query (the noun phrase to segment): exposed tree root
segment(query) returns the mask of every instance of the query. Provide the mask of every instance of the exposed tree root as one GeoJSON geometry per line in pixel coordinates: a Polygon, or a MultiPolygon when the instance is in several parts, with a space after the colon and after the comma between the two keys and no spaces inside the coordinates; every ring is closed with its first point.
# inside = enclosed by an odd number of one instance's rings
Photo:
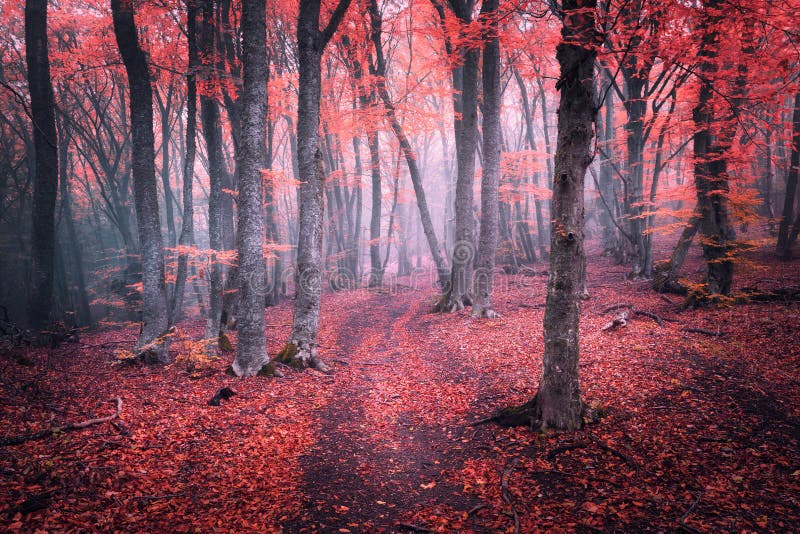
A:
{"type": "Polygon", "coordinates": [[[116,403],[116,409],[115,413],[109,416],[105,417],[90,419],[77,423],[65,425],[60,427],[54,427],[31,434],[4,438],[0,438],[0,446],[18,445],[29,441],[41,439],[57,433],[60,433],[82,429],[94,425],[110,422],[119,417],[122,407],[122,399],[118,397],[111,401],[116,403]]]}
{"type": "Polygon", "coordinates": [[[312,368],[324,373],[330,373],[330,369],[319,356],[318,347],[306,343],[302,343],[292,340],[285,345],[281,350],[273,359],[271,363],[279,363],[296,370],[302,370],[308,368],[312,368]]]}
{"type": "Polygon", "coordinates": [[[625,309],[613,319],[604,325],[601,330],[606,331],[618,327],[626,327],[629,320],[638,315],[644,316],[654,320],[659,326],[663,327],[665,322],[680,322],[676,319],[666,318],[654,313],[646,311],[638,310],[630,304],[625,303],[611,306],[604,309],[602,313],[607,313],[614,310],[625,309]]]}
{"type": "Polygon", "coordinates": [[[471,314],[472,318],[484,318],[491,319],[500,317],[500,315],[491,308],[484,308],[474,305],[471,314]]]}
{"type": "Polygon", "coordinates": [[[453,294],[452,290],[447,290],[440,298],[435,306],[434,305],[433,313],[451,313],[463,310],[467,306],[471,306],[473,301],[470,295],[466,294],[459,297],[453,294]]]}
{"type": "MultiPolygon", "coordinates": [[[[524,404],[505,408],[494,414],[488,417],[469,423],[469,426],[477,426],[489,423],[494,423],[503,427],[511,427],[526,426],[535,431],[545,431],[551,428],[543,423],[541,409],[538,403],[538,394],[524,404]]],[[[601,420],[606,414],[606,408],[594,403],[588,404],[583,402],[582,407],[582,417],[584,423],[595,423],[601,420]]]]}

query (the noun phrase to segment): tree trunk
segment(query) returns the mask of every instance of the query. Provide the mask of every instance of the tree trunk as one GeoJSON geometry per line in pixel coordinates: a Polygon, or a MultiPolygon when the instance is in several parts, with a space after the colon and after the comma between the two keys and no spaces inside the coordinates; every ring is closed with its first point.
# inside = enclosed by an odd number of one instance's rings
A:
{"type": "Polygon", "coordinates": [[[380,257],[381,216],[382,200],[379,144],[379,136],[377,130],[374,129],[369,132],[369,137],[368,141],[370,156],[372,191],[372,204],[370,224],[370,261],[371,269],[369,281],[369,287],[378,287],[382,284],[383,272],[380,257]]]}
{"type": "Polygon", "coordinates": [[[31,102],[30,111],[33,124],[34,163],[32,219],[31,257],[31,291],[29,305],[29,318],[31,327],[35,330],[43,330],[49,322],[53,288],[55,239],[55,209],[58,186],[58,161],[54,95],[51,80],[48,47],[47,16],[47,0],[27,0],[25,4],[25,35],[28,84],[31,102]]]}
{"type": "Polygon", "coordinates": [[[655,291],[662,293],[667,293],[686,294],[687,288],[680,282],[679,277],[681,267],[682,267],[691,244],[700,224],[700,215],[696,212],[685,227],[671,255],[670,259],[658,263],[654,265],[654,274],[652,282],[652,286],[655,291]]]}
{"type": "Polygon", "coordinates": [[[493,281],[498,235],[499,200],[498,195],[501,153],[501,132],[500,113],[502,92],[500,82],[500,47],[497,29],[496,13],[499,0],[483,0],[481,12],[488,20],[488,33],[483,50],[483,70],[482,74],[483,94],[483,168],[481,188],[481,206],[480,235],[475,280],[475,300],[472,311],[473,317],[496,317],[492,304],[493,281]]]}
{"type": "Polygon", "coordinates": [[[782,216],[779,227],[777,250],[779,258],[786,261],[792,259],[792,246],[797,236],[797,228],[800,221],[800,215],[794,225],[795,229],[790,232],[790,225],[794,216],[794,205],[797,194],[798,176],[798,167],[800,167],[800,91],[795,96],[794,101],[792,137],[790,164],[788,175],[782,216]]]}
{"type": "Polygon", "coordinates": [[[238,376],[252,376],[259,372],[268,361],[266,349],[264,307],[265,291],[265,266],[263,254],[262,182],[260,169],[265,157],[267,98],[266,0],[243,0],[241,25],[243,53],[242,64],[243,71],[242,118],[240,143],[238,189],[238,254],[239,276],[238,345],[232,371],[238,376]]]}
{"type": "MultiPolygon", "coordinates": [[[[460,310],[472,303],[472,280],[475,251],[473,208],[473,189],[475,169],[475,157],[477,146],[477,119],[478,85],[480,51],[469,44],[465,44],[466,49],[462,51],[463,64],[460,68],[460,86],[454,75],[454,92],[460,106],[460,119],[455,120],[457,174],[455,194],[455,232],[449,284],[436,308],[441,312],[448,312],[460,310]]],[[[459,2],[451,1],[451,5],[458,8],[455,13],[464,25],[471,21],[472,1],[464,0],[459,2]]]]}
{"type": "Polygon", "coordinates": [[[718,38],[716,27],[722,18],[717,12],[719,0],[705,0],[704,9],[716,11],[711,14],[706,13],[701,20],[700,30],[703,34],[699,54],[698,70],[701,76],[698,104],[693,111],[695,130],[693,141],[695,160],[695,179],[700,216],[700,230],[703,236],[702,245],[707,266],[706,291],[709,295],[729,294],[733,278],[733,263],[729,255],[734,234],[728,218],[728,198],[729,186],[724,149],[716,142],[712,129],[715,124],[713,80],[718,73],[716,62],[718,38]]]}
{"type": "MultiPolygon", "coordinates": [[[[208,223],[209,245],[211,252],[209,271],[209,302],[205,336],[209,353],[215,353],[219,342],[224,288],[224,269],[216,253],[224,251],[222,221],[222,192],[225,169],[224,158],[222,151],[222,132],[220,120],[220,109],[215,97],[202,92],[200,96],[202,126],[208,161],[209,187],[208,214],[208,223]]],[[[214,17],[213,0],[204,0],[201,46],[203,54],[211,57],[214,52],[214,17]]],[[[216,90],[216,75],[213,71],[205,73],[206,81],[210,81],[216,90]]]]}
{"type": "Polygon", "coordinates": [[[594,64],[598,36],[595,29],[595,0],[565,0],[561,43],[556,47],[561,74],[556,87],[562,92],[558,114],[558,134],[553,192],[553,220],[551,228],[551,254],[544,327],[545,349],[543,359],[543,371],[538,392],[532,400],[522,407],[509,409],[496,418],[502,423],[530,425],[534,427],[576,430],[582,426],[582,405],[578,375],[581,271],[584,260],[583,237],[584,202],[583,198],[585,173],[590,162],[595,118],[594,64]]]}
{"type": "Polygon", "coordinates": [[[71,208],[72,201],[69,188],[68,170],[71,164],[68,151],[70,137],[63,127],[59,133],[59,141],[60,193],[62,197],[64,210],[63,215],[69,241],[68,247],[72,255],[75,270],[74,275],[78,291],[77,298],[78,302],[77,311],[79,325],[91,325],[91,309],[87,295],[80,241],[79,241],[71,208]]]}
{"type": "Polygon", "coordinates": [[[130,119],[132,143],[132,165],[134,196],[142,264],[142,327],[136,346],[136,353],[147,361],[162,363],[169,363],[168,314],[165,281],[164,254],[158,203],[156,179],[153,125],[153,98],[147,59],[139,45],[132,4],[116,0],[111,0],[113,22],[117,43],[126,69],[130,91],[130,119]]]}
{"type": "Polygon", "coordinates": [[[321,58],[325,47],[341,21],[351,0],[340,0],[325,30],[319,31],[320,0],[300,0],[297,33],[299,56],[299,69],[297,125],[298,162],[300,180],[299,193],[299,233],[297,251],[297,265],[295,279],[296,295],[290,340],[278,356],[279,360],[298,368],[313,367],[322,371],[329,370],[318,354],[318,332],[323,271],[321,259],[322,253],[325,178],[318,135],[320,118],[321,58]]]}
{"type": "Polygon", "coordinates": [[[175,285],[170,310],[170,324],[174,324],[180,319],[188,270],[189,248],[195,246],[194,227],[194,214],[193,191],[194,170],[196,150],[196,106],[197,96],[196,71],[199,66],[199,56],[197,46],[196,20],[197,12],[196,0],[187,0],[187,36],[188,46],[187,102],[186,149],[183,170],[183,213],[181,233],[179,239],[180,250],[178,260],[175,285]]]}

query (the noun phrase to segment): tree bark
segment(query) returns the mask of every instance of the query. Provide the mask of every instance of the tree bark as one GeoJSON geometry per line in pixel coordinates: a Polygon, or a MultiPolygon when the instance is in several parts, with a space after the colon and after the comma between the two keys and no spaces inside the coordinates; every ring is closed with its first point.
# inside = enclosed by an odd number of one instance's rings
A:
{"type": "Polygon", "coordinates": [[[496,417],[500,423],[529,425],[534,427],[576,430],[582,426],[582,406],[578,372],[581,271],[584,260],[584,202],[583,198],[585,174],[590,163],[596,113],[595,106],[594,63],[598,38],[595,27],[596,0],[563,0],[562,39],[556,50],[561,74],[556,86],[561,92],[558,114],[558,133],[553,191],[553,219],[551,227],[551,245],[550,266],[544,322],[544,341],[543,371],[538,392],[534,398],[522,407],[510,409],[496,417]]]}
{"type": "Polygon", "coordinates": [[[31,291],[29,305],[29,322],[34,330],[43,330],[49,322],[53,289],[55,238],[55,209],[58,186],[58,157],[54,95],[51,80],[48,47],[47,16],[47,0],[27,0],[25,4],[25,35],[28,84],[31,102],[30,109],[33,126],[34,163],[31,253],[31,291]]]}
{"type": "Polygon", "coordinates": [[[723,18],[717,12],[719,8],[719,0],[705,0],[702,9],[714,12],[702,14],[700,29],[702,33],[698,70],[702,77],[698,102],[693,111],[695,130],[693,141],[695,164],[694,169],[699,211],[701,215],[700,230],[703,236],[702,244],[707,267],[706,290],[709,295],[729,294],[733,278],[733,263],[729,254],[734,233],[728,217],[728,196],[729,188],[726,158],[723,147],[716,143],[713,130],[715,119],[712,82],[718,71],[716,63],[718,48],[718,32],[716,28],[723,18]]]}
{"type": "MultiPolygon", "coordinates": [[[[454,109],[461,114],[454,122],[456,145],[457,175],[455,193],[455,232],[449,283],[436,309],[441,312],[448,312],[460,310],[472,303],[472,286],[473,264],[476,252],[475,248],[473,210],[473,189],[475,169],[475,157],[477,146],[477,116],[479,67],[480,51],[467,42],[461,52],[463,56],[463,65],[459,67],[460,78],[454,73],[454,92],[455,96],[454,109]]],[[[469,24],[472,17],[473,0],[450,0],[451,5],[462,24],[469,24]]]]}
{"type": "Polygon", "coordinates": [[[266,0],[242,0],[242,53],[243,83],[238,188],[238,249],[239,283],[238,344],[232,371],[238,376],[252,376],[259,372],[268,361],[266,349],[264,307],[265,301],[265,280],[266,274],[263,253],[263,234],[261,166],[265,157],[267,97],[266,0]]]}
{"type": "Polygon", "coordinates": [[[499,202],[498,195],[501,153],[501,132],[500,113],[502,92],[500,82],[500,47],[496,17],[499,0],[483,0],[481,11],[488,25],[488,34],[484,43],[482,81],[483,91],[483,169],[481,188],[481,207],[480,234],[475,279],[475,299],[471,315],[477,317],[496,317],[492,304],[492,294],[498,234],[499,202]]]}
{"type": "Polygon", "coordinates": [[[187,103],[186,150],[183,169],[183,210],[182,225],[179,241],[180,249],[176,274],[176,280],[170,310],[170,324],[174,324],[180,319],[188,270],[189,248],[195,246],[194,227],[194,211],[193,192],[194,170],[196,151],[196,117],[197,89],[196,78],[199,65],[199,55],[197,45],[196,21],[197,11],[196,0],[187,0],[187,35],[188,61],[187,84],[187,103]]]}
{"type": "MultiPolygon", "coordinates": [[[[216,353],[220,335],[220,324],[222,312],[224,281],[224,269],[216,253],[224,251],[222,222],[223,212],[222,200],[223,175],[226,171],[222,149],[222,132],[220,122],[220,109],[215,97],[202,92],[200,97],[202,126],[208,162],[209,185],[208,222],[209,245],[211,252],[209,271],[209,302],[205,336],[209,353],[216,353]]],[[[210,57],[214,54],[214,11],[213,0],[204,0],[201,45],[203,54],[210,57]]],[[[216,75],[213,71],[204,73],[206,79],[216,83],[216,75]]]]}
{"type": "Polygon", "coordinates": [[[300,0],[297,33],[299,56],[299,84],[297,130],[299,181],[299,233],[297,251],[297,265],[295,279],[296,294],[290,339],[277,358],[299,368],[312,367],[325,372],[328,368],[319,356],[317,342],[322,284],[322,249],[325,177],[318,135],[320,119],[321,59],[325,47],[337,28],[349,5],[351,0],[341,0],[324,31],[319,30],[320,0],[300,0]]]}
{"type": "Polygon", "coordinates": [[[797,237],[797,229],[800,224],[800,215],[794,224],[794,228],[790,233],[790,225],[794,216],[794,205],[797,194],[798,178],[798,167],[800,167],[800,91],[795,96],[794,101],[791,155],[782,215],[779,227],[777,247],[777,253],[780,259],[787,261],[792,258],[792,247],[797,237]]]}
{"type": "Polygon", "coordinates": [[[142,266],[142,326],[135,350],[145,361],[166,363],[170,361],[169,351],[168,322],[163,243],[161,231],[156,180],[153,123],[153,98],[147,59],[139,44],[132,3],[120,0],[111,0],[112,16],[117,43],[126,69],[130,91],[130,122],[132,142],[132,169],[135,206],[140,245],[142,266]]]}

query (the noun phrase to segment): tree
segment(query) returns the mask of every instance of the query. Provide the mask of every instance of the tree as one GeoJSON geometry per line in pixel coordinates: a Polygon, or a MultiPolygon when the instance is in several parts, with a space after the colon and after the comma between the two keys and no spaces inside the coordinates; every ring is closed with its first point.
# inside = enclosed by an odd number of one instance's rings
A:
{"type": "Polygon", "coordinates": [[[492,290],[498,234],[499,203],[498,194],[500,167],[501,129],[500,118],[501,96],[500,48],[496,18],[499,0],[484,0],[481,10],[487,29],[483,51],[483,70],[482,74],[483,92],[483,169],[481,189],[481,211],[479,244],[475,277],[475,300],[473,304],[472,316],[493,318],[496,314],[492,308],[492,290]]]}
{"type": "Polygon", "coordinates": [[[729,219],[728,206],[729,183],[725,148],[720,141],[721,135],[715,135],[715,119],[713,82],[718,70],[717,62],[719,34],[718,28],[723,19],[720,10],[720,0],[704,0],[702,8],[700,28],[701,40],[697,69],[701,78],[698,101],[693,110],[693,118],[695,129],[693,140],[695,162],[694,166],[695,182],[697,193],[697,206],[700,216],[699,228],[703,237],[702,245],[707,267],[705,291],[710,295],[729,294],[733,278],[733,262],[731,256],[731,242],[734,238],[734,231],[729,219]]]}
{"type": "Polygon", "coordinates": [[[777,247],[777,253],[780,259],[789,261],[792,257],[792,246],[797,238],[800,225],[800,212],[791,228],[798,183],[798,169],[800,165],[800,92],[795,94],[793,111],[790,165],[788,173],[784,205],[779,227],[777,247]]]}
{"type": "Polygon", "coordinates": [[[126,69],[130,94],[129,108],[132,145],[131,152],[134,198],[142,261],[142,325],[135,351],[138,356],[149,362],[169,363],[168,317],[165,278],[164,255],[157,195],[153,125],[153,96],[147,59],[139,44],[132,3],[119,0],[111,0],[113,23],[117,44],[126,69]]]}
{"type": "Polygon", "coordinates": [[[187,94],[186,150],[183,168],[183,215],[181,232],[179,238],[180,251],[176,273],[176,278],[170,310],[170,323],[172,324],[179,319],[183,302],[186,279],[188,273],[189,247],[195,246],[193,188],[196,147],[196,139],[197,69],[199,65],[196,25],[197,9],[196,0],[187,0],[187,49],[188,55],[187,94]]]}
{"type": "Polygon", "coordinates": [[[449,279],[444,259],[440,253],[438,240],[434,229],[420,172],[415,153],[402,125],[399,120],[387,86],[387,64],[381,39],[382,31],[382,16],[377,4],[377,0],[370,0],[368,8],[370,15],[371,38],[376,54],[375,65],[376,83],[378,95],[383,102],[386,116],[394,133],[407,164],[416,199],[424,234],[437,272],[438,281],[442,287],[446,289],[449,279]]]}
{"type": "Polygon", "coordinates": [[[537,394],[526,404],[505,410],[495,417],[501,424],[572,430],[582,427],[583,404],[581,399],[578,368],[579,354],[579,328],[581,273],[584,260],[584,178],[592,157],[592,143],[596,118],[594,64],[599,36],[595,27],[596,0],[563,0],[562,5],[562,38],[556,50],[561,73],[556,87],[560,90],[560,103],[558,111],[558,134],[553,183],[553,217],[551,225],[551,244],[550,267],[544,321],[544,341],[543,370],[537,394]]]}
{"type": "Polygon", "coordinates": [[[241,140],[239,155],[238,200],[238,251],[239,279],[238,345],[233,370],[237,376],[253,376],[268,362],[266,349],[264,311],[266,274],[263,252],[262,182],[261,175],[261,166],[264,161],[266,145],[267,90],[266,7],[265,0],[242,0],[242,16],[243,78],[241,140]]]}
{"type": "MultiPolygon", "coordinates": [[[[455,241],[453,249],[450,281],[437,307],[439,312],[450,312],[463,309],[467,305],[472,305],[471,287],[473,263],[475,255],[473,208],[473,189],[477,143],[477,117],[479,64],[480,54],[479,47],[465,38],[463,46],[459,53],[464,64],[453,66],[454,113],[454,128],[456,143],[457,174],[455,200],[455,241]]],[[[471,22],[474,0],[449,0],[450,7],[463,26],[465,31],[471,22]]],[[[436,2],[443,25],[445,20],[442,7],[436,2]]]]}
{"type": "Polygon", "coordinates": [[[300,181],[299,192],[299,231],[295,280],[296,294],[291,335],[289,341],[278,356],[279,360],[299,368],[312,367],[325,372],[328,368],[319,356],[317,339],[318,333],[322,284],[322,227],[324,211],[324,173],[318,135],[320,119],[321,59],[325,48],[335,32],[346,12],[351,0],[340,0],[326,27],[321,32],[319,28],[320,0],[300,0],[297,31],[297,39],[299,54],[299,69],[297,121],[298,164],[300,181]]]}
{"type": "Polygon", "coordinates": [[[31,101],[30,112],[33,128],[35,174],[33,185],[32,230],[31,249],[32,263],[31,295],[29,305],[29,317],[31,326],[36,330],[42,330],[49,321],[53,289],[55,234],[55,209],[58,185],[58,153],[55,120],[55,106],[53,89],[50,74],[47,27],[47,0],[27,0],[25,6],[25,34],[28,87],[31,101]]]}
{"type": "Polygon", "coordinates": [[[209,243],[211,251],[209,275],[209,308],[206,320],[206,331],[207,351],[215,353],[221,337],[220,325],[222,316],[224,281],[224,268],[217,254],[224,249],[223,230],[223,182],[226,171],[222,147],[223,141],[219,104],[216,99],[217,82],[216,65],[210,62],[214,55],[214,0],[203,0],[203,7],[201,49],[206,62],[205,81],[211,81],[215,91],[212,95],[205,91],[201,92],[200,98],[201,108],[201,120],[208,162],[209,188],[208,213],[208,227],[209,243]]]}

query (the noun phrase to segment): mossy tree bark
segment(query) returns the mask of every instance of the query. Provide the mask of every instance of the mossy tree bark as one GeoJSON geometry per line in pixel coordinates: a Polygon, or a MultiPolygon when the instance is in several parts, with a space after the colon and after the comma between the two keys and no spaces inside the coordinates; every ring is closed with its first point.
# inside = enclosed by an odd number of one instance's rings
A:
{"type": "MultiPolygon", "coordinates": [[[[209,185],[208,222],[209,245],[211,252],[209,271],[209,301],[205,335],[209,354],[216,354],[219,342],[223,301],[224,279],[224,269],[216,254],[224,249],[222,220],[223,216],[223,182],[226,171],[222,146],[222,135],[220,109],[215,96],[207,94],[204,90],[200,95],[201,121],[208,162],[209,185]]],[[[214,11],[214,0],[203,0],[202,14],[201,45],[202,54],[212,58],[215,50],[214,11]]],[[[212,65],[204,73],[204,79],[218,92],[216,67],[212,65]]]]}
{"type": "Polygon", "coordinates": [[[336,30],[350,4],[350,0],[340,0],[325,29],[319,30],[320,0],[300,0],[297,34],[299,57],[299,85],[297,131],[299,182],[299,232],[297,250],[297,265],[295,279],[296,294],[292,330],[289,342],[281,353],[291,354],[290,361],[297,367],[312,367],[325,372],[328,368],[319,356],[317,339],[320,313],[320,298],[322,287],[322,249],[325,177],[318,137],[320,118],[321,72],[321,59],[324,49],[336,30]]]}

